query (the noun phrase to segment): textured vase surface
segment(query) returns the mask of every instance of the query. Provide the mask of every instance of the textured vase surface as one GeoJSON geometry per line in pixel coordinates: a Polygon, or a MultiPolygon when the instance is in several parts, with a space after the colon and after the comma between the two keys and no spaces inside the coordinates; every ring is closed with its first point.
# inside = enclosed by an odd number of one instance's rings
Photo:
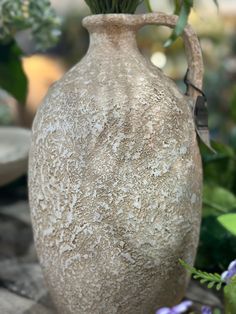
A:
{"type": "MultiPolygon", "coordinates": [[[[175,17],[170,18],[162,14],[128,15],[94,15],[84,19],[84,24],[90,34],[90,46],[86,56],[59,81],[51,87],[37,113],[33,126],[32,142],[29,169],[29,194],[35,241],[38,254],[49,289],[59,313],[66,314],[152,314],[158,307],[173,305],[183,297],[188,279],[186,272],[178,263],[179,257],[191,264],[194,260],[198,242],[201,208],[202,169],[191,106],[194,101],[194,92],[189,96],[183,95],[172,80],[168,78],[157,68],[144,58],[137,47],[135,36],[137,29],[146,24],[164,24],[173,27],[176,21],[175,17]]],[[[191,28],[185,32],[188,58],[195,70],[191,77],[201,84],[201,58],[197,41],[192,42],[191,28]],[[196,57],[190,55],[191,49],[196,51],[196,57]]]]}

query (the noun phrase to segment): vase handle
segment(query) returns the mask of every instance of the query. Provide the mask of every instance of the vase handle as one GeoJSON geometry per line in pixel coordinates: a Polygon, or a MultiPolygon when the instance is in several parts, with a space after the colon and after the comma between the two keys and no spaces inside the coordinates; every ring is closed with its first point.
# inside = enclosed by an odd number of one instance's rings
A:
{"type": "MultiPolygon", "coordinates": [[[[188,64],[187,80],[192,84],[187,86],[188,90],[187,91],[187,95],[191,96],[192,98],[196,99],[199,94],[198,90],[202,89],[203,78],[203,74],[204,70],[203,65],[202,54],[200,44],[198,38],[196,34],[190,25],[186,25],[182,35],[186,52],[188,64]]],[[[173,28],[176,26],[178,20],[178,16],[174,15],[169,15],[162,13],[147,13],[149,14],[137,15],[139,18],[138,24],[137,22],[138,29],[146,25],[151,24],[166,26],[173,28]]]]}

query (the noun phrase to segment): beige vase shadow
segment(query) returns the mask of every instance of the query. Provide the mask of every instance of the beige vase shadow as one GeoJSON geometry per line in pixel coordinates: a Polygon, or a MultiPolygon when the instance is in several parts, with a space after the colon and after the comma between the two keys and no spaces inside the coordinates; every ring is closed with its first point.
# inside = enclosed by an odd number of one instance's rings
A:
{"type": "MultiPolygon", "coordinates": [[[[173,82],[141,55],[136,43],[136,33],[139,28],[147,24],[175,26],[178,17],[157,14],[133,15],[117,14],[91,16],[84,19],[84,25],[90,32],[90,46],[86,56],[59,81],[51,87],[34,120],[29,169],[29,194],[35,241],[38,254],[49,289],[59,313],[68,314],[152,314],[158,307],[175,305],[184,295],[188,279],[187,272],[178,264],[179,257],[193,265],[198,243],[201,214],[202,167],[196,136],[192,108],[198,93],[191,88],[188,96],[183,95],[173,82]]],[[[200,89],[202,84],[202,63],[201,52],[197,38],[189,25],[183,34],[189,66],[189,80],[200,89]]]]}

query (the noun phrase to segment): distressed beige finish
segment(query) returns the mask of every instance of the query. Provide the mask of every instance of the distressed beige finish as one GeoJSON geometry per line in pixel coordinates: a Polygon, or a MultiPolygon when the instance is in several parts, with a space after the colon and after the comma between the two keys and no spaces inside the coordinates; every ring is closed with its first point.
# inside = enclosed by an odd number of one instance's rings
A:
{"type": "MultiPolygon", "coordinates": [[[[196,94],[191,88],[191,97],[184,96],[172,81],[142,56],[137,47],[135,36],[137,29],[146,24],[164,24],[173,27],[177,18],[162,14],[130,15],[93,15],[84,19],[84,24],[91,34],[90,47],[85,57],[51,88],[37,114],[33,127],[33,140],[30,154],[29,183],[30,200],[36,245],[41,264],[51,293],[59,312],[63,314],[152,314],[158,306],[173,305],[183,297],[188,276],[178,263],[179,257],[192,264],[198,243],[201,206],[202,171],[191,108],[196,94]]],[[[191,28],[187,27],[184,34],[192,82],[200,88],[202,80],[202,64],[201,53],[197,39],[191,28]]]]}

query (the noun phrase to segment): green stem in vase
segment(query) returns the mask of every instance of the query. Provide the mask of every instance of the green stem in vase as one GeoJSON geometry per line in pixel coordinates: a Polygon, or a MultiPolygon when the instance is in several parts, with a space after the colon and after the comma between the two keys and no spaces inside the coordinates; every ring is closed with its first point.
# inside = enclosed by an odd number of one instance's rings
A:
{"type": "Polygon", "coordinates": [[[98,14],[119,13],[126,13],[133,14],[135,11],[138,5],[144,1],[142,0],[102,0],[104,1],[98,0],[85,0],[90,9],[93,14],[98,14]]]}

